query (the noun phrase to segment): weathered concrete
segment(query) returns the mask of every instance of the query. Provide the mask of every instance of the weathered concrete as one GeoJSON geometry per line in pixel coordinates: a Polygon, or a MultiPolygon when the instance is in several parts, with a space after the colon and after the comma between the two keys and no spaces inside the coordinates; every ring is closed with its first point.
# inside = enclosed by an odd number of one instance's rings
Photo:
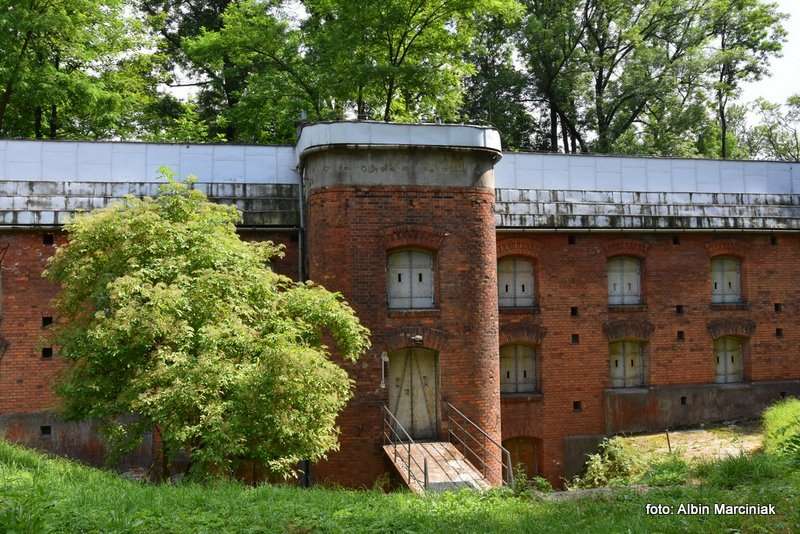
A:
{"type": "Polygon", "coordinates": [[[606,436],[601,435],[578,435],[574,436],[568,436],[563,439],[563,474],[564,478],[569,479],[583,472],[588,455],[597,452],[599,445],[606,436]]]}
{"type": "Polygon", "coordinates": [[[450,150],[435,148],[405,147],[381,148],[371,150],[338,148],[310,153],[304,157],[305,172],[304,177],[306,191],[329,186],[370,186],[475,187],[494,190],[493,165],[500,153],[488,155],[484,151],[450,150]]]}
{"type": "Polygon", "coordinates": [[[800,194],[748,194],[600,191],[496,189],[496,227],[501,228],[580,229],[595,230],[641,230],[645,229],[682,230],[800,230],[800,194]]]}
{"type": "MultiPolygon", "coordinates": [[[[105,465],[106,448],[96,425],[89,422],[65,422],[53,412],[41,412],[9,414],[0,415],[0,435],[3,439],[32,448],[75,459],[90,465],[99,466],[105,465]],[[49,426],[50,434],[44,433],[49,426]]],[[[139,447],[132,453],[123,457],[115,467],[122,469],[147,466],[151,465],[153,460],[153,441],[151,433],[147,433],[139,447]]]]}
{"type": "Polygon", "coordinates": [[[610,434],[652,431],[693,426],[699,424],[758,417],[767,406],[785,396],[800,396],[800,379],[785,381],[749,382],[734,384],[708,384],[657,386],[637,388],[606,389],[605,394],[605,411],[606,431],[610,434]]]}
{"type": "MultiPolygon", "coordinates": [[[[93,181],[89,182],[55,181],[0,181],[0,226],[56,226],[64,224],[73,213],[101,208],[128,195],[140,197],[157,195],[161,182],[130,182],[126,183],[93,181]]],[[[242,213],[244,226],[251,227],[299,226],[299,186],[291,184],[216,183],[200,182],[193,187],[206,193],[212,201],[236,206],[242,213]]]]}

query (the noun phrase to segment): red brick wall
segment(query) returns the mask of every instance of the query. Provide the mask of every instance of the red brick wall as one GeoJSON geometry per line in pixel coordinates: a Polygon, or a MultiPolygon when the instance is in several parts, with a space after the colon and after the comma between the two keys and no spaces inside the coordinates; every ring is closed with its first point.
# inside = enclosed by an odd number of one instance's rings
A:
{"type": "MultiPolygon", "coordinates": [[[[308,201],[308,238],[309,278],[332,290],[341,291],[372,333],[373,349],[357,363],[346,367],[356,382],[356,396],[339,419],[342,432],[341,450],[311,470],[317,480],[328,480],[349,485],[371,485],[376,477],[388,469],[381,450],[382,436],[381,406],[388,401],[388,390],[380,388],[381,370],[380,354],[411,346],[410,335],[423,335],[422,346],[439,352],[440,398],[451,402],[498,439],[500,434],[495,236],[492,192],[473,188],[374,187],[364,188],[337,187],[312,191],[308,201]],[[437,309],[407,312],[388,310],[386,294],[386,267],[388,250],[406,246],[424,247],[435,251],[435,286],[437,309]]],[[[440,437],[446,438],[445,422],[440,420],[440,437]]],[[[499,478],[499,464],[492,476],[499,478]]]]}
{"type": "MultiPolygon", "coordinates": [[[[0,414],[36,412],[53,407],[56,401],[50,386],[63,366],[56,353],[52,359],[42,359],[42,351],[46,330],[42,328],[42,317],[54,315],[49,303],[57,292],[57,288],[42,278],[41,274],[56,246],[43,244],[43,234],[38,232],[15,231],[0,233],[0,254],[4,254],[0,264],[2,280],[2,304],[0,328],[0,336],[8,345],[0,360],[0,414]]],[[[64,239],[60,234],[55,236],[58,243],[64,239]]]]}
{"type": "Polygon", "coordinates": [[[575,234],[575,244],[569,245],[567,233],[499,234],[497,243],[498,255],[522,255],[534,258],[539,309],[536,313],[500,312],[501,338],[514,339],[513,332],[522,332],[520,325],[533,325],[545,330],[539,345],[542,396],[503,397],[503,439],[525,435],[543,439],[543,473],[555,482],[562,473],[563,437],[604,433],[603,391],[609,384],[608,343],[602,324],[615,320],[648,320],[654,328],[647,343],[649,367],[646,383],[652,385],[713,383],[714,377],[713,341],[707,325],[714,320],[754,320],[756,327],[750,340],[746,368],[752,381],[800,378],[800,331],[795,326],[800,318],[800,235],[779,235],[775,246],[767,234],[680,234],[677,245],[670,234],[615,234],[607,233],[575,234]],[[643,257],[643,308],[631,311],[613,311],[607,305],[606,258],[622,253],[643,257]],[[742,257],[743,294],[749,306],[745,309],[714,309],[710,304],[711,285],[710,258],[717,254],[733,254],[742,257]],[[582,402],[582,411],[573,412],[573,400],[582,402]],[[580,334],[579,344],[571,344],[571,334],[580,334]],[[685,341],[677,341],[677,330],[685,331],[685,341]],[[775,337],[775,328],[783,328],[784,338],[775,337]],[[676,304],[685,306],[683,315],[676,314],[676,304]],[[775,313],[774,304],[783,303],[783,312],[775,313]],[[570,316],[571,306],[578,307],[578,316],[570,316]]]}
{"type": "Polygon", "coordinates": [[[239,232],[242,239],[246,241],[271,241],[277,245],[282,245],[284,256],[273,261],[271,266],[275,272],[288,276],[295,280],[299,280],[299,267],[300,263],[299,258],[299,238],[298,231],[294,230],[277,231],[271,230],[243,230],[239,232]]]}

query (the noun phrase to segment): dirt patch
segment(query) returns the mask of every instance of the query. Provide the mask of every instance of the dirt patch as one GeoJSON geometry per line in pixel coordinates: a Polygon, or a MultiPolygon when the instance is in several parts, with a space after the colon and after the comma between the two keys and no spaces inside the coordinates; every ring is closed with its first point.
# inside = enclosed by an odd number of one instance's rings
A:
{"type": "Polygon", "coordinates": [[[667,453],[670,449],[679,452],[687,460],[702,460],[723,458],[738,455],[744,453],[751,453],[761,448],[763,443],[760,420],[735,422],[695,429],[673,431],[669,431],[669,443],[665,432],[654,434],[647,434],[625,437],[626,442],[646,455],[667,453]]]}

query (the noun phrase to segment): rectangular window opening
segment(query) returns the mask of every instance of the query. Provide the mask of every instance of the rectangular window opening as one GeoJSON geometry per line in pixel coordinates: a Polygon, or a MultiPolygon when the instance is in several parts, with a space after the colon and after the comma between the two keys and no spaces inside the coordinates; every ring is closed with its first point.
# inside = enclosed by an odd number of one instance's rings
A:
{"type": "Polygon", "coordinates": [[[778,313],[782,312],[783,308],[783,307],[782,303],[775,303],[774,306],[774,311],[778,313]]]}
{"type": "Polygon", "coordinates": [[[770,244],[773,246],[777,246],[778,242],[778,240],[776,236],[775,235],[771,235],[770,238],[770,244]]]}
{"type": "Polygon", "coordinates": [[[676,314],[680,315],[684,314],[685,309],[684,306],[685,305],[677,305],[676,304],[675,309],[676,314]]]}
{"type": "Polygon", "coordinates": [[[569,235],[568,238],[568,244],[571,245],[575,245],[576,243],[576,236],[574,235],[569,235]]]}
{"type": "Polygon", "coordinates": [[[573,401],[573,410],[574,412],[578,412],[582,411],[582,402],[580,401],[573,401]]]}
{"type": "Polygon", "coordinates": [[[675,245],[679,245],[680,243],[680,237],[676,235],[675,234],[672,238],[672,244],[675,245]]]}
{"type": "Polygon", "coordinates": [[[775,336],[779,338],[783,338],[784,337],[784,333],[782,328],[776,328],[775,332],[775,336]]]}
{"type": "Polygon", "coordinates": [[[42,235],[42,243],[45,245],[50,246],[54,244],[54,235],[51,233],[46,233],[42,235]]]}
{"type": "Polygon", "coordinates": [[[48,437],[52,435],[52,427],[49,425],[44,425],[40,426],[40,435],[43,437],[48,437]]]}
{"type": "Polygon", "coordinates": [[[579,334],[572,334],[571,339],[571,343],[574,344],[579,344],[580,340],[580,338],[579,334]]]}
{"type": "Polygon", "coordinates": [[[53,351],[52,347],[46,347],[42,349],[41,355],[43,359],[51,359],[53,356],[53,351]]]}
{"type": "Polygon", "coordinates": [[[687,397],[685,396],[681,396],[680,401],[682,406],[683,405],[687,405],[687,397]]]}
{"type": "Polygon", "coordinates": [[[578,307],[571,307],[570,310],[570,315],[573,316],[578,316],[579,314],[578,307]]]}
{"type": "Polygon", "coordinates": [[[680,341],[684,341],[685,339],[685,335],[684,331],[680,331],[680,329],[677,333],[677,340],[680,341]]]}
{"type": "Polygon", "coordinates": [[[53,317],[51,316],[43,316],[42,319],[42,328],[46,328],[53,324],[53,317]]]}

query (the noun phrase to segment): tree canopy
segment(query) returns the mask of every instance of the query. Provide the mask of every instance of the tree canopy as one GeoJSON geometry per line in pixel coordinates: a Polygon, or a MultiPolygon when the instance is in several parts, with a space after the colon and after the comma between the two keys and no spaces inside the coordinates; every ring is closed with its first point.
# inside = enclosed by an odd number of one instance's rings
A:
{"type": "Polygon", "coordinates": [[[335,418],[351,397],[351,379],[333,360],[325,339],[331,340],[344,360],[356,360],[369,346],[368,332],[340,296],[311,283],[296,283],[270,270],[269,261],[282,253],[271,242],[243,242],[234,230],[240,216],[235,208],[211,203],[189,183],[178,183],[170,178],[157,198],[131,198],[88,214],[78,215],[65,226],[70,241],[53,255],[44,275],[62,287],[56,305],[64,320],[53,335],[63,357],[72,362],[58,387],[67,417],[103,421],[116,450],[126,451],[154,427],[158,429],[168,455],[183,451],[189,454],[191,473],[224,475],[242,459],[261,461],[276,473],[286,474],[301,460],[317,460],[338,446],[335,418]]]}
{"type": "Polygon", "coordinates": [[[0,39],[6,52],[0,59],[0,133],[4,136],[266,143],[293,143],[299,122],[334,119],[365,119],[406,122],[460,121],[495,125],[508,149],[742,158],[759,157],[750,138],[740,136],[765,115],[740,112],[755,107],[740,100],[743,85],[769,75],[770,60],[780,54],[785,37],[784,15],[771,0],[351,0],[80,0],[72,3],[64,0],[0,0],[0,39]]]}

